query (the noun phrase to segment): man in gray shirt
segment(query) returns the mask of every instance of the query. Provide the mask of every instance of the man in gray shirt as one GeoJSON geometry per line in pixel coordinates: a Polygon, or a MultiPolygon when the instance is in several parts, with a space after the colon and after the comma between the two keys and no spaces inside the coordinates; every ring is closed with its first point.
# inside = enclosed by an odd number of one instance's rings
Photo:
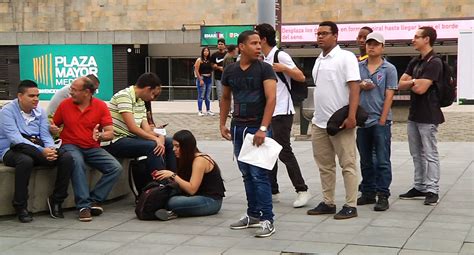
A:
{"type": "MultiPolygon", "coordinates": [[[[51,99],[49,103],[46,111],[48,115],[49,116],[53,116],[55,112],[60,103],[65,99],[70,97],[70,85],[65,85],[65,86],[56,92],[51,99]]],[[[95,85],[95,89],[97,90],[99,86],[100,82],[96,75],[92,74],[85,76],[90,79],[93,83],[95,85]]]]}

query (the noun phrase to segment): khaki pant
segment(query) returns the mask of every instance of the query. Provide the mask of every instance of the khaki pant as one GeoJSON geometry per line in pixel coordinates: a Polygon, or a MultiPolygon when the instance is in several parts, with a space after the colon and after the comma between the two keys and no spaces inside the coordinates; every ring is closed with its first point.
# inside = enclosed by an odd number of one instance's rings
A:
{"type": "Polygon", "coordinates": [[[323,200],[326,204],[331,205],[335,204],[334,197],[335,199],[336,169],[336,163],[335,158],[337,154],[339,160],[339,164],[342,169],[342,171],[346,193],[346,204],[352,207],[356,207],[358,187],[359,182],[356,165],[356,144],[355,129],[342,130],[336,136],[329,136],[326,131],[327,130],[312,124],[312,141],[313,155],[319,169],[323,195],[323,200]]]}

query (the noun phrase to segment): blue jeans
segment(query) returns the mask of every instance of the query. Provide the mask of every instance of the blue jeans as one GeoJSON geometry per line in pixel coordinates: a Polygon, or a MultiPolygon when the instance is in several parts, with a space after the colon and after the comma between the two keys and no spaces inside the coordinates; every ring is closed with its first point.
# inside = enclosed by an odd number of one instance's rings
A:
{"type": "Polygon", "coordinates": [[[147,169],[150,173],[155,169],[159,170],[163,169],[176,170],[176,159],[173,151],[172,138],[165,138],[165,153],[163,156],[159,156],[155,155],[153,151],[156,146],[155,142],[150,140],[146,140],[138,137],[125,137],[121,138],[107,146],[102,147],[115,157],[120,158],[135,158],[143,156],[147,156],[147,169]]]}
{"type": "MultiPolygon", "coordinates": [[[[237,162],[243,178],[246,194],[248,207],[247,210],[247,215],[264,220],[268,220],[273,223],[272,198],[271,186],[269,176],[269,171],[265,169],[239,161],[237,162]]],[[[247,133],[254,134],[260,128],[254,127],[247,127],[233,126],[231,129],[234,148],[234,154],[237,159],[240,152],[244,138],[247,133]]]]}
{"type": "Polygon", "coordinates": [[[212,77],[208,77],[202,76],[203,78],[204,85],[200,87],[200,83],[199,79],[196,79],[196,84],[198,92],[198,109],[200,113],[202,110],[202,106],[203,100],[205,100],[206,110],[210,112],[210,97],[212,81],[212,77]]]}
{"type": "Polygon", "coordinates": [[[437,139],[436,137],[438,125],[413,122],[414,121],[408,121],[407,125],[409,148],[414,164],[414,187],[418,190],[424,192],[431,192],[437,194],[439,193],[440,165],[439,154],[437,148],[437,139]]]}
{"type": "Polygon", "coordinates": [[[167,204],[167,209],[172,211],[180,217],[204,216],[216,214],[220,210],[222,203],[222,199],[216,200],[212,198],[204,196],[194,195],[196,196],[187,196],[177,195],[170,198],[167,204]]]}
{"type": "Polygon", "coordinates": [[[71,179],[73,188],[75,195],[76,208],[89,208],[94,201],[99,203],[105,201],[114,184],[116,183],[122,171],[122,166],[115,158],[102,148],[92,148],[84,149],[71,144],[64,144],[61,148],[70,153],[74,161],[74,167],[71,179]],[[92,191],[89,191],[89,182],[86,173],[86,163],[93,168],[98,170],[103,174],[102,176],[95,186],[92,191]]]}
{"type": "Polygon", "coordinates": [[[381,125],[377,124],[366,128],[357,128],[357,145],[360,156],[360,163],[362,175],[361,192],[366,194],[371,193],[377,193],[390,196],[390,190],[389,188],[392,180],[391,159],[390,161],[391,151],[391,124],[381,125]]]}

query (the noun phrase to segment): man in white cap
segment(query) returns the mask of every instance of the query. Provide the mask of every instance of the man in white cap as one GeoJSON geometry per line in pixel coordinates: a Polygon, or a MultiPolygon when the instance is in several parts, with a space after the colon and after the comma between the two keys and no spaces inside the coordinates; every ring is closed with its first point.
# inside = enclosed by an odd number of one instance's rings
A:
{"type": "Polygon", "coordinates": [[[385,41],[383,35],[377,32],[371,32],[366,39],[366,50],[368,55],[367,59],[359,63],[359,69],[362,82],[360,84],[361,89],[360,100],[360,105],[368,112],[369,116],[364,127],[357,130],[357,144],[360,155],[360,162],[362,177],[361,190],[362,194],[357,201],[357,205],[374,204],[374,211],[386,211],[389,207],[388,198],[390,194],[389,188],[392,178],[390,155],[391,141],[391,127],[392,119],[391,108],[394,92],[398,89],[397,72],[396,68],[390,63],[382,57],[385,41]],[[373,156],[375,151],[375,160],[373,156]]]}

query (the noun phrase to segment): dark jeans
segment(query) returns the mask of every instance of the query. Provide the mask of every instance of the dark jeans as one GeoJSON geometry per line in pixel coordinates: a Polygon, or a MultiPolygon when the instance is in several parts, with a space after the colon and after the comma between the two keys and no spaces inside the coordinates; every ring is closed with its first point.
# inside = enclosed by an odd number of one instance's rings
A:
{"type": "Polygon", "coordinates": [[[12,202],[13,206],[18,209],[27,208],[28,192],[28,186],[30,177],[34,166],[57,166],[57,172],[54,190],[51,197],[54,203],[62,203],[68,195],[67,191],[74,163],[73,159],[70,153],[60,149],[58,151],[58,159],[55,161],[48,161],[36,147],[28,144],[17,144],[10,149],[4,156],[3,161],[6,166],[15,167],[15,187],[14,198],[12,202]]]}
{"type": "MultiPolygon", "coordinates": [[[[237,161],[240,172],[241,171],[245,189],[247,200],[247,215],[263,220],[268,220],[273,223],[273,209],[271,193],[271,187],[268,174],[266,169],[239,161],[237,161]]],[[[256,127],[241,127],[233,126],[231,129],[234,148],[234,154],[237,159],[243,144],[244,138],[247,133],[254,134],[259,129],[256,127]]]]}
{"type": "MultiPolygon", "coordinates": [[[[290,138],[291,134],[291,130],[293,122],[293,115],[279,115],[273,117],[271,124],[272,134],[272,138],[276,141],[283,147],[279,155],[279,159],[285,164],[288,174],[292,183],[295,188],[296,192],[307,191],[308,188],[302,176],[300,168],[296,158],[292,150],[290,138]]],[[[272,194],[276,194],[279,193],[279,186],[277,181],[278,161],[270,172],[269,171],[272,190],[272,194]]]]}
{"type": "Polygon", "coordinates": [[[392,174],[390,157],[391,153],[391,125],[389,124],[383,126],[378,124],[370,127],[357,129],[357,146],[359,151],[362,176],[361,191],[363,193],[380,193],[390,197],[390,191],[389,187],[392,180],[392,174]]]}
{"type": "Polygon", "coordinates": [[[156,146],[155,142],[150,140],[146,140],[141,138],[135,137],[125,137],[121,138],[107,146],[102,147],[106,150],[116,158],[135,158],[143,156],[147,156],[147,169],[151,175],[152,170],[157,170],[168,169],[176,172],[176,159],[173,151],[172,138],[165,138],[165,153],[163,156],[159,156],[155,155],[153,151],[156,146]]]}

